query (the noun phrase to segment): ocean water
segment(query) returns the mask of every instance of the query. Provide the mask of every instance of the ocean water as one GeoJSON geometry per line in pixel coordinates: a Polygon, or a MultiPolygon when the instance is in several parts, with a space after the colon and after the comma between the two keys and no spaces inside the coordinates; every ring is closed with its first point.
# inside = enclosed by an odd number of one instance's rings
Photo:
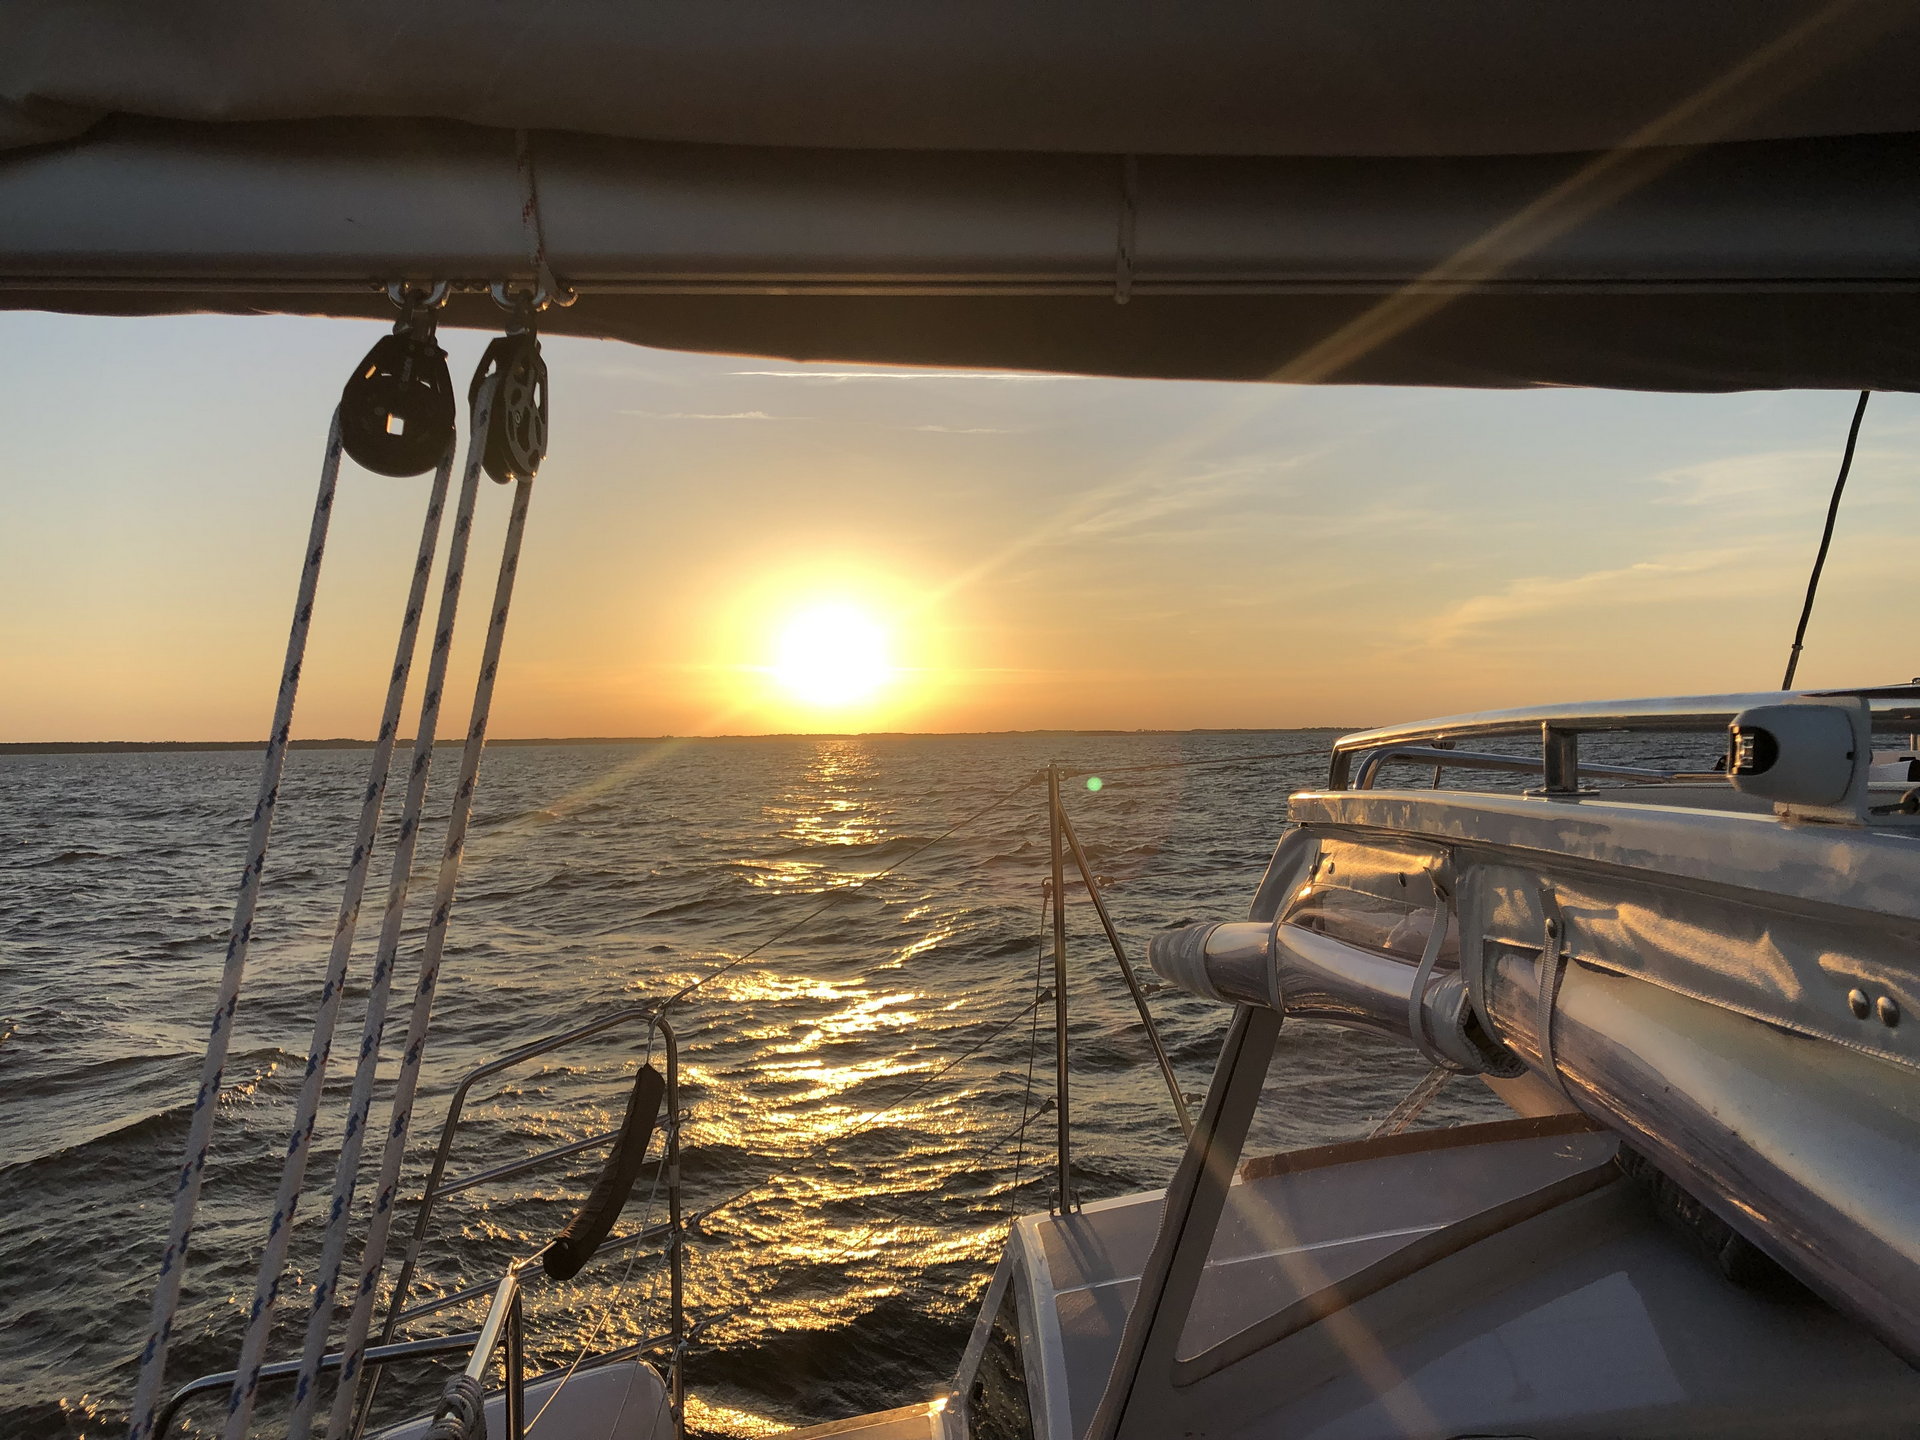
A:
{"type": "MultiPolygon", "coordinates": [[[[915,1400],[952,1373],[1011,1215],[1047,1207],[1053,1139],[1051,1003],[1037,1007],[1047,855],[1043,786],[1030,786],[947,840],[912,853],[1052,760],[1107,772],[1097,792],[1075,782],[1067,802],[1122,935],[1142,970],[1147,936],[1190,919],[1242,915],[1285,818],[1287,792],[1324,778],[1325,732],[1251,734],[804,738],[493,748],[483,773],[410,1154],[411,1192],[460,1074],[518,1044],[669,993],[736,961],[675,1008],[684,1094],[683,1170],[687,1208],[708,1209],[687,1253],[687,1310],[703,1331],[688,1370],[692,1427],[748,1437],[915,1400]]],[[[124,1424],[260,760],[254,751],[0,756],[0,1407],[0,1434],[25,1440],[112,1434],[124,1424]]],[[[243,1327],[369,751],[291,754],[169,1374],[175,1382],[228,1367],[243,1327]]],[[[1070,1059],[1076,1181],[1085,1199],[1158,1185],[1178,1157],[1173,1111],[1084,889],[1070,883],[1070,1059]]],[[[478,1171],[617,1122],[645,1038],[616,1031],[481,1084],[470,1102],[453,1169],[478,1171]]],[[[1272,1149],[1363,1135],[1425,1072],[1411,1052],[1350,1032],[1297,1024],[1284,1033],[1256,1143],[1272,1149]]],[[[446,1294],[537,1248],[568,1220],[598,1166],[593,1155],[449,1198],[440,1209],[416,1296],[446,1294]]],[[[541,1369],[664,1329],[664,1271],[651,1252],[631,1251],[529,1295],[530,1353],[541,1369]]],[[[377,859],[272,1354],[294,1354],[341,1123],[385,865],[377,859]]],[[[1227,1012],[1171,991],[1150,1001],[1186,1091],[1204,1091],[1227,1012]]],[[[432,822],[422,843],[386,1054],[396,1051],[439,837],[432,822]]],[[[1444,1124],[1501,1113],[1481,1087],[1456,1082],[1422,1122],[1444,1124]]],[[[382,1387],[396,1414],[428,1404],[438,1373],[424,1366],[382,1387]]],[[[664,1197],[643,1177],[619,1231],[660,1218],[664,1197]]],[[[452,1333],[478,1322],[475,1307],[426,1319],[411,1334],[452,1333]]],[[[442,819],[455,752],[441,749],[433,815],[442,819]]],[[[215,1399],[175,1433],[208,1434],[221,1407],[215,1399]]]]}

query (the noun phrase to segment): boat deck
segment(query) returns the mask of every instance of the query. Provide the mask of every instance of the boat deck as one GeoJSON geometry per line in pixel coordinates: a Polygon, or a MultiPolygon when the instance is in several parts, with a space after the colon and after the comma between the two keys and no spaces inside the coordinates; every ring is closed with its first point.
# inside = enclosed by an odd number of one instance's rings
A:
{"type": "MultiPolygon", "coordinates": [[[[1242,1413],[1211,1418],[1218,1433],[1341,1440],[1430,1435],[1693,1435],[1909,1434],[1920,1421],[1920,1375],[1857,1325],[1804,1292],[1744,1289],[1727,1279],[1692,1241],[1664,1224],[1639,1188],[1608,1165],[1618,1141],[1571,1116],[1416,1133],[1247,1161],[1240,1171],[1179,1351],[1183,1363],[1315,1296],[1324,1312],[1252,1351],[1242,1413]],[[1440,1255],[1371,1290],[1385,1262],[1500,1206],[1601,1168],[1588,1192],[1440,1255]],[[1345,1285],[1353,1303],[1331,1304],[1345,1285]]],[[[1018,1310],[1035,1437],[1068,1440],[1087,1431],[1160,1219],[1158,1193],[1092,1203],[1074,1214],[1030,1216],[1018,1222],[1004,1272],[1018,1310]]]]}

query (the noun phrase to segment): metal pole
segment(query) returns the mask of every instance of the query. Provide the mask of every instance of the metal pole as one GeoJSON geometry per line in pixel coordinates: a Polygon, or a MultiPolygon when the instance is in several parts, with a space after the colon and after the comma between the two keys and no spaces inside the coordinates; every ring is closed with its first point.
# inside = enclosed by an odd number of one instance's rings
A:
{"type": "Polygon", "coordinates": [[[669,1223],[670,1325],[673,1347],[669,1378],[671,1413],[676,1437],[684,1437],[684,1365],[687,1340],[684,1313],[684,1244],[679,1147],[681,1116],[680,1109],[677,1040],[670,1024],[662,1017],[658,1023],[663,1037],[666,1060],[666,1090],[667,1120],[664,1162],[667,1168],[669,1223]]]}
{"type": "Polygon", "coordinates": [[[1168,1054],[1160,1037],[1133,968],[1101,895],[1085,853],[1062,804],[1059,809],[1059,824],[1115,956],[1128,989],[1141,1019],[1176,1112],[1184,1137],[1191,1138],[1193,1125],[1168,1054]]]}
{"type": "Polygon", "coordinates": [[[509,1440],[525,1440],[525,1382],[523,1312],[522,1293],[516,1286],[507,1325],[504,1360],[505,1364],[505,1407],[509,1440]]]}
{"type": "Polygon", "coordinates": [[[1541,727],[1542,747],[1543,792],[1548,796],[1575,795],[1580,794],[1579,761],[1579,733],[1543,722],[1541,727]]]}
{"type": "Polygon", "coordinates": [[[1051,762],[1048,768],[1050,851],[1055,994],[1058,1208],[1063,1214],[1077,1207],[1071,1184],[1066,948],[1062,810],[1059,765],[1051,762]]]}

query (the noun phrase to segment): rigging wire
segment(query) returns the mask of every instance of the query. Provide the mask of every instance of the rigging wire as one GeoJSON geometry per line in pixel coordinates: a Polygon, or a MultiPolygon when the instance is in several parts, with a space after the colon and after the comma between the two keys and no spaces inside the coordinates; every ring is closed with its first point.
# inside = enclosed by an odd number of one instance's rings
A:
{"type": "Polygon", "coordinates": [[[1035,775],[1022,780],[1018,785],[881,870],[861,877],[848,884],[832,887],[826,900],[788,926],[767,937],[751,948],[685,985],[661,1004],[659,1013],[663,1016],[675,1005],[715,979],[758,955],[774,944],[791,936],[837,904],[847,895],[858,891],[871,882],[889,875],[955,834],[1010,802],[1042,777],[1035,775]]]}
{"type": "Polygon", "coordinates": [[[129,1432],[130,1440],[147,1440],[154,1425],[195,1216],[211,1142],[211,1134],[268,851],[282,772],[338,480],[343,449],[340,414],[336,407],[330,423],[319,484],[255,806],[251,816],[247,855],[242,871],[189,1130],[184,1161],[178,1175],[169,1230],[153,1298],[149,1335],[142,1352],[129,1432]]]}
{"type": "Polygon", "coordinates": [[[1785,691],[1792,688],[1818,587],[1833,535],[1844,488],[1849,475],[1863,418],[1872,392],[1864,389],[1859,395],[1849,428],[1841,462],[1831,496],[1821,537],[1808,581],[1803,603],[1780,688],[1785,691]]]}
{"type": "Polygon", "coordinates": [[[696,1226],[722,1210],[733,1206],[762,1189],[780,1176],[789,1174],[820,1157],[830,1145],[846,1143],[868,1134],[931,1085],[943,1078],[960,1064],[994,1041],[1050,998],[1050,993],[1042,993],[981,1039],[940,1068],[924,1077],[903,1096],[882,1110],[870,1113],[865,1124],[855,1130],[824,1140],[788,1164],[771,1171],[759,1180],[699,1212],[695,1218],[696,1226]]]}
{"type": "MultiPolygon", "coordinates": [[[[957,1065],[1004,1033],[1051,997],[1050,993],[1042,993],[987,1036],[935,1073],[925,1078],[898,1101],[884,1110],[873,1114],[861,1128],[820,1144],[788,1165],[772,1171],[754,1184],[699,1212],[694,1222],[697,1227],[719,1211],[737,1204],[782,1175],[791,1173],[818,1157],[833,1143],[842,1143],[856,1139],[870,1132],[927,1086],[943,1077],[957,1065]]],[[[905,1218],[904,1212],[893,1211],[870,1223],[865,1230],[843,1243],[823,1264],[830,1266],[838,1264],[860,1245],[865,1243],[886,1221],[905,1218]]],[[[1024,1116],[1018,1126],[994,1140],[967,1167],[975,1168],[1017,1134],[1023,1139],[1028,1126],[1054,1107],[1050,1099],[1029,1117],[1024,1116]]]]}
{"type": "Polygon", "coordinates": [[[1317,758],[1328,753],[1324,747],[1308,750],[1190,759],[1096,769],[1061,769],[1061,779],[1083,778],[1096,775],[1103,778],[1111,775],[1242,764],[1287,759],[1317,758]]]}
{"type": "Polygon", "coordinates": [[[1015,1162],[1015,1181],[1010,1197],[1009,1225],[1014,1218],[1012,1212],[1021,1185],[1025,1151],[1025,1132],[1031,1105],[1038,1046],[1038,1013],[1042,995],[1045,958],[1045,929],[1049,897],[1043,884],[1040,916],[1036,929],[1036,957],[1032,1008],[1026,1076],[1022,1102],[1022,1119],[1015,1162]]]}
{"type": "MultiPolygon", "coordinates": [[[[1013,1127],[992,1138],[972,1155],[955,1173],[964,1173],[982,1168],[986,1162],[1009,1142],[1018,1138],[1022,1140],[1028,1127],[1042,1118],[1054,1109],[1054,1101],[1050,1097],[1029,1117],[1025,1117],[1013,1127]]],[[[868,1241],[885,1223],[913,1219],[908,1211],[895,1207],[868,1223],[866,1229],[842,1243],[837,1250],[820,1263],[824,1267],[835,1266],[868,1241]]],[[[1017,1205],[1018,1185],[1009,1191],[1009,1205],[1017,1205]]],[[[924,1278],[917,1289],[926,1289],[924,1278]]]]}

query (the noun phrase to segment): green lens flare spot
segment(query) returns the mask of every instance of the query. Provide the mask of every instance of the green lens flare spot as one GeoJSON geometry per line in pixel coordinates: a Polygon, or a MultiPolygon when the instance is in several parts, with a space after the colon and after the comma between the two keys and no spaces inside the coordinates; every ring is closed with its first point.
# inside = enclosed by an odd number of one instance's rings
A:
{"type": "Polygon", "coordinates": [[[1088,777],[1086,781],[1086,789],[1091,792],[1099,792],[1103,787],[1103,781],[1098,775],[1088,777]]]}

